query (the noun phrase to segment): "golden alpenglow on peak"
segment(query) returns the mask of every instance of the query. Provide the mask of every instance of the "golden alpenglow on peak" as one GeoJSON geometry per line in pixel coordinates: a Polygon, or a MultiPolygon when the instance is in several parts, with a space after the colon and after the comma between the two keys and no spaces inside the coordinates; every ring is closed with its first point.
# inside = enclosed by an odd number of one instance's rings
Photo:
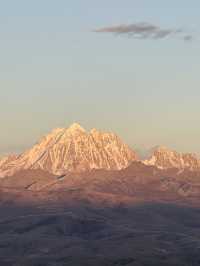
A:
{"type": "Polygon", "coordinates": [[[73,123],[69,128],[68,126],[67,130],[72,132],[75,131],[86,132],[86,131],[80,124],[75,122],[76,123],[73,123]]]}
{"type": "Polygon", "coordinates": [[[161,169],[168,169],[172,168],[183,169],[187,169],[191,171],[199,171],[200,169],[200,160],[197,156],[196,154],[188,153],[180,153],[176,151],[170,149],[164,146],[158,146],[153,152],[151,158],[143,162],[147,165],[152,165],[157,167],[161,169]]]}
{"type": "Polygon", "coordinates": [[[91,132],[87,133],[84,128],[77,123],[73,123],[69,128],[54,130],[49,134],[41,139],[33,148],[23,153],[19,157],[4,162],[2,169],[0,166],[0,176],[10,176],[21,170],[30,169],[37,169],[44,170],[50,173],[58,175],[67,173],[68,172],[80,172],[89,171],[93,169],[116,170],[120,170],[128,167],[131,163],[137,159],[136,153],[119,139],[115,134],[102,132],[93,129],[91,132]]]}

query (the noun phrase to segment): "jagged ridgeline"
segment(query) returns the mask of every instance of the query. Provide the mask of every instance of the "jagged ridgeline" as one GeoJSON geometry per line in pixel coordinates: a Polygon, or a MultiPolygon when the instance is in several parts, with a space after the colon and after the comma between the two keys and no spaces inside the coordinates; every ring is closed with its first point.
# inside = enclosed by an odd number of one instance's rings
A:
{"type": "Polygon", "coordinates": [[[10,176],[21,170],[30,169],[41,169],[57,175],[64,174],[67,172],[81,172],[95,169],[116,170],[120,170],[129,166],[133,161],[137,160],[137,155],[132,149],[122,142],[122,141],[116,134],[101,132],[93,128],[89,133],[78,124],[74,123],[68,128],[59,128],[54,130],[49,134],[42,138],[34,147],[18,156],[9,156],[0,160],[0,176],[10,176]]]}

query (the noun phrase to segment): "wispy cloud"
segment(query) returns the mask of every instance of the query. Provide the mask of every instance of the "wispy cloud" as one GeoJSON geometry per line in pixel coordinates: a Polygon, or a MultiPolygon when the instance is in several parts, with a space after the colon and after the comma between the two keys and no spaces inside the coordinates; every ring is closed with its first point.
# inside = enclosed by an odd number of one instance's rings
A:
{"type": "Polygon", "coordinates": [[[189,34],[184,36],[183,37],[184,41],[192,41],[194,39],[193,35],[189,34]]]}
{"type": "Polygon", "coordinates": [[[99,33],[109,33],[119,35],[125,35],[129,37],[137,38],[142,39],[164,39],[170,37],[176,37],[181,39],[185,41],[189,41],[193,40],[193,36],[183,31],[182,29],[178,28],[173,28],[175,29],[169,28],[162,28],[153,24],[144,22],[140,22],[138,23],[123,25],[121,25],[106,27],[95,29],[94,32],[99,33]]]}

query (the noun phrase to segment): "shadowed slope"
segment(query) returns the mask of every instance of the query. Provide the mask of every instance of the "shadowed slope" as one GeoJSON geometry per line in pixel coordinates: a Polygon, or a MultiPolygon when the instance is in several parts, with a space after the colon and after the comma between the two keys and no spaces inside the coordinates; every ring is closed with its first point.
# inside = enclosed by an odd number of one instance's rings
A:
{"type": "Polygon", "coordinates": [[[173,169],[164,170],[138,162],[134,162],[128,168],[118,171],[94,170],[75,174],[69,173],[65,175],[56,176],[41,170],[24,170],[17,173],[13,176],[0,179],[0,264],[4,265],[25,266],[63,266],[67,265],[74,266],[119,266],[123,265],[132,266],[161,266],[186,266],[190,265],[198,266],[200,261],[199,251],[200,243],[200,212],[199,208],[200,196],[200,173],[187,170],[173,169]]]}
{"type": "Polygon", "coordinates": [[[35,207],[23,208],[15,205],[15,212],[13,213],[13,206],[7,206],[7,219],[4,215],[2,220],[3,207],[0,208],[0,263],[3,265],[10,265],[31,266],[35,265],[52,266],[76,265],[85,266],[99,265],[103,266],[128,265],[134,266],[153,265],[151,266],[162,265],[168,266],[174,265],[178,266],[199,265],[200,257],[199,253],[200,237],[199,232],[200,222],[200,210],[195,208],[166,204],[135,204],[129,207],[120,205],[109,207],[103,205],[99,206],[87,204],[74,206],[66,203],[63,207],[59,209],[51,210],[51,203],[38,209],[35,205],[35,207]]]}

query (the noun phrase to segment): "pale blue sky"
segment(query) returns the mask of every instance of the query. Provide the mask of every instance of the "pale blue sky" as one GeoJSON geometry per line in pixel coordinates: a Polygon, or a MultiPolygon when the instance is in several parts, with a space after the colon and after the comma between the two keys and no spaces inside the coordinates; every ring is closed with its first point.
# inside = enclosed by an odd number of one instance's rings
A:
{"type": "Polygon", "coordinates": [[[105,130],[115,131],[129,144],[134,147],[149,147],[161,144],[183,151],[200,152],[200,85],[200,44],[199,40],[200,32],[200,2],[196,0],[171,0],[167,1],[153,0],[129,0],[123,1],[109,0],[75,0],[71,1],[59,0],[9,0],[1,1],[0,18],[0,120],[1,124],[0,137],[0,153],[20,151],[30,146],[40,137],[56,127],[66,127],[74,121],[80,122],[87,129],[94,127],[105,130]],[[177,38],[169,38],[161,40],[140,40],[123,36],[117,37],[111,34],[95,33],[93,29],[131,23],[146,22],[165,28],[180,28],[194,36],[194,41],[186,42],[177,38]]]}

